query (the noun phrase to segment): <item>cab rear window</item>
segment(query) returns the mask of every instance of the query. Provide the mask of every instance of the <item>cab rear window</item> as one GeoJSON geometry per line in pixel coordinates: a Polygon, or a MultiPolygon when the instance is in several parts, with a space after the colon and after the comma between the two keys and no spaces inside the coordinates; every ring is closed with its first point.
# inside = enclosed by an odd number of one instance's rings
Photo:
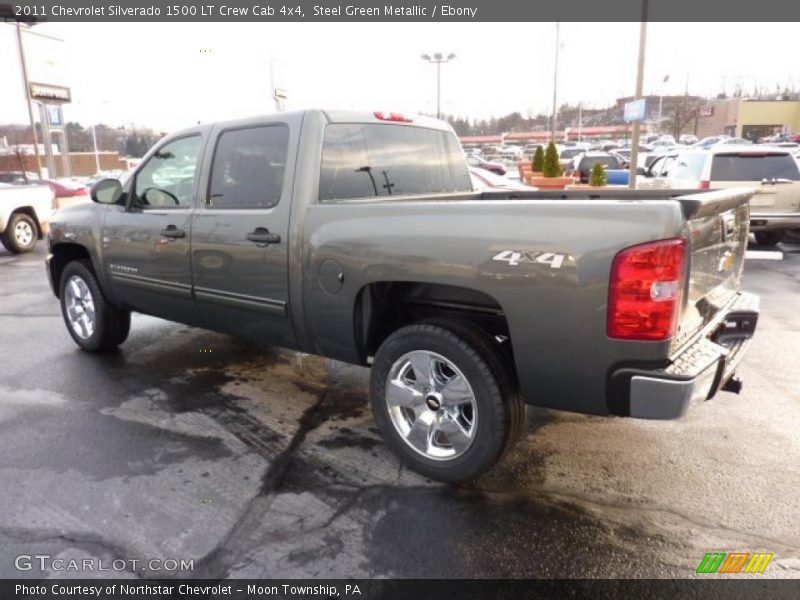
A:
{"type": "Polygon", "coordinates": [[[760,181],[764,179],[786,179],[794,181],[800,180],[800,174],[797,163],[790,154],[762,153],[731,153],[731,154],[716,154],[712,162],[711,181],[760,181]]]}
{"type": "Polygon", "coordinates": [[[399,196],[463,192],[472,192],[472,185],[464,155],[454,135],[449,132],[419,127],[390,124],[331,124],[326,127],[323,145],[319,196],[321,201],[342,199],[399,196]]]}

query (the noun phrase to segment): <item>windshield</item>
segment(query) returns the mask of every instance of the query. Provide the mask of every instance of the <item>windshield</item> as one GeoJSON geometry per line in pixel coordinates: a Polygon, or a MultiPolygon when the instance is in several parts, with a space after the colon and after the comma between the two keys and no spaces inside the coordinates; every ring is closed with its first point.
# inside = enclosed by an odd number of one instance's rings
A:
{"type": "Polygon", "coordinates": [[[584,171],[587,170],[591,170],[595,164],[602,164],[604,167],[612,169],[618,169],[620,165],[618,160],[612,156],[597,156],[595,157],[586,157],[581,160],[579,169],[584,171]]]}
{"type": "Polygon", "coordinates": [[[579,155],[585,152],[585,150],[578,148],[572,148],[566,149],[561,151],[560,158],[565,159],[569,159],[579,155]]]}

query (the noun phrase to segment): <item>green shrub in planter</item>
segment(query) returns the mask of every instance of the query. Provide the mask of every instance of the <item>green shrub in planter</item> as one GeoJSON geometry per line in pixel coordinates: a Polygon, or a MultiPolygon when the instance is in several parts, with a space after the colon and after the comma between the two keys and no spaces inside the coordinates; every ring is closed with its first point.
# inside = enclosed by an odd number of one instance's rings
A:
{"type": "Polygon", "coordinates": [[[548,145],[544,156],[543,173],[543,177],[553,178],[561,176],[562,173],[559,161],[558,154],[555,143],[551,141],[548,145]]]}
{"type": "Polygon", "coordinates": [[[601,187],[607,185],[608,177],[604,167],[601,163],[596,163],[593,167],[590,176],[589,181],[589,185],[595,187],[601,187]]]}
{"type": "Polygon", "coordinates": [[[531,166],[532,172],[539,173],[543,173],[544,159],[544,151],[542,145],[537,146],[532,159],[532,164],[531,166]]]}

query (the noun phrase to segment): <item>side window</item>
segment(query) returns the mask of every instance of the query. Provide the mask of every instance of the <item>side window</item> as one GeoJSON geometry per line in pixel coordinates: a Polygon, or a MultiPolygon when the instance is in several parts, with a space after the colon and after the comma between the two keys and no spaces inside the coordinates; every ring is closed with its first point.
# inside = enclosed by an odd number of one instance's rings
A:
{"type": "Polygon", "coordinates": [[[231,130],[223,132],[218,139],[214,156],[209,191],[208,208],[242,208],[261,209],[273,207],[278,204],[282,194],[289,138],[289,127],[281,124],[231,130]]]}
{"type": "Polygon", "coordinates": [[[173,141],[160,148],[136,174],[133,201],[135,205],[144,208],[175,208],[191,206],[194,179],[201,148],[201,138],[198,134],[173,141]]]}
{"type": "Polygon", "coordinates": [[[675,163],[671,169],[671,175],[672,179],[680,179],[697,180],[701,179],[703,171],[708,155],[699,153],[687,153],[678,155],[675,163]]]}

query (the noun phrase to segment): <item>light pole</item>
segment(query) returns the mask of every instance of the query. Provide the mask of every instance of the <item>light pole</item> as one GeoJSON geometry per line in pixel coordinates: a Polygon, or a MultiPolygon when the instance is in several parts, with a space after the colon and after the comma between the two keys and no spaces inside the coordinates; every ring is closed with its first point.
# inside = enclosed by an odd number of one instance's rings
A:
{"type": "Polygon", "coordinates": [[[38,138],[36,130],[36,125],[33,114],[31,94],[29,84],[26,61],[19,20],[16,23],[16,30],[17,42],[26,100],[30,125],[32,130],[34,154],[36,159],[37,171],[38,176],[41,180],[42,174],[41,160],[38,145],[38,138]]]}
{"type": "Polygon", "coordinates": [[[557,87],[558,65],[560,40],[560,22],[556,22],[555,49],[553,84],[553,102],[551,128],[552,141],[555,142],[556,138],[557,87]]]}
{"type": "MultiPolygon", "coordinates": [[[[642,0],[641,18],[639,40],[639,50],[637,68],[636,90],[635,97],[637,100],[642,98],[645,61],[647,27],[647,23],[649,4],[649,0],[642,0]]],[[[637,120],[633,122],[629,171],[629,188],[635,189],[638,163],[638,151],[640,136],[640,122],[637,120]]]]}
{"type": "Polygon", "coordinates": [[[455,53],[451,53],[445,57],[442,53],[435,53],[431,55],[422,53],[421,58],[430,63],[436,64],[437,76],[437,118],[441,118],[441,65],[450,61],[457,57],[455,53]]]}

